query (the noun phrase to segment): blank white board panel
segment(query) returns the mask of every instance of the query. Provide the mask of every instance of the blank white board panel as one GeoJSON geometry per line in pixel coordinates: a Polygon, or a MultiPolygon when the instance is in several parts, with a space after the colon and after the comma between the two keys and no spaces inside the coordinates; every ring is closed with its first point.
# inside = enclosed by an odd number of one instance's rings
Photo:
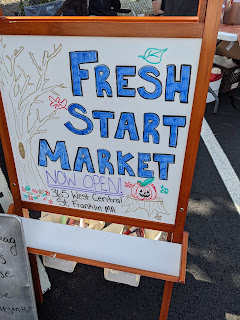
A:
{"type": "Polygon", "coordinates": [[[70,226],[26,218],[21,218],[23,225],[27,247],[59,253],[65,254],[88,259],[139,269],[175,276],[179,276],[181,257],[181,244],[139,238],[100,231],[70,226]]]}

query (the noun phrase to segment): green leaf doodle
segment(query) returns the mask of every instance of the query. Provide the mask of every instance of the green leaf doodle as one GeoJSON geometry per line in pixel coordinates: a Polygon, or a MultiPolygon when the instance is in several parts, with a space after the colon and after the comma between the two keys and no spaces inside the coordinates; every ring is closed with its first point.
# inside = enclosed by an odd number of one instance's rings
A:
{"type": "Polygon", "coordinates": [[[145,52],[143,56],[141,55],[137,56],[141,58],[142,58],[148,62],[148,63],[155,64],[159,64],[161,62],[163,53],[168,50],[166,49],[168,48],[162,49],[152,48],[148,48],[145,52]]]}
{"type": "Polygon", "coordinates": [[[148,186],[147,185],[152,183],[155,178],[153,177],[154,178],[149,178],[143,181],[144,182],[138,181],[137,180],[138,184],[139,182],[142,187],[148,186]]]}

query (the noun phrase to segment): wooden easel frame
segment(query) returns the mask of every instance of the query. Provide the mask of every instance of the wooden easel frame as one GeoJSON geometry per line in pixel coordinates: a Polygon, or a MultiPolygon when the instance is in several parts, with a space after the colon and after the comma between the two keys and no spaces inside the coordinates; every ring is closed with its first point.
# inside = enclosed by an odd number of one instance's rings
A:
{"type": "MultiPolygon", "coordinates": [[[[20,192],[14,160],[8,131],[2,100],[0,95],[0,134],[6,161],[11,188],[14,200],[14,204],[8,212],[23,216],[26,209],[38,210],[74,216],[143,227],[168,232],[168,240],[173,242],[182,244],[182,257],[180,277],[166,276],[145,271],[107,264],[102,262],[95,261],[59,254],[55,257],[103,267],[109,267],[118,270],[142,274],[146,276],[160,278],[166,281],[163,295],[160,320],[167,319],[168,311],[174,282],[184,282],[186,269],[187,235],[184,231],[185,221],[198,147],[203,116],[214,54],[221,11],[222,0],[200,0],[198,15],[194,17],[76,17],[4,17],[0,10],[0,34],[5,35],[37,35],[115,37],[139,37],[174,38],[202,38],[202,44],[196,85],[186,151],[176,215],[175,224],[173,225],[154,222],[74,209],[67,209],[60,207],[26,202],[21,200],[20,192]]],[[[34,259],[32,255],[31,259],[35,282],[35,287],[38,298],[42,299],[36,267],[34,273],[34,259]]],[[[28,248],[29,254],[39,254],[51,256],[56,253],[28,248]]]]}

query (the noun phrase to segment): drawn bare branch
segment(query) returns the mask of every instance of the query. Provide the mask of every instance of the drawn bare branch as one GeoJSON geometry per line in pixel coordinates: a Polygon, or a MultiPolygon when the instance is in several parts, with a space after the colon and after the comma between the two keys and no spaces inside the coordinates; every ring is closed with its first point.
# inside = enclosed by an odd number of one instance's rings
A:
{"type": "Polygon", "coordinates": [[[32,105],[40,96],[48,92],[57,88],[65,88],[63,84],[56,85],[45,88],[44,87],[49,80],[49,79],[46,78],[46,74],[49,62],[52,59],[61,51],[62,47],[61,43],[56,50],[55,46],[54,45],[54,50],[52,54],[49,54],[49,52],[45,50],[43,56],[41,65],[38,64],[32,52],[29,52],[29,54],[33,64],[36,68],[39,75],[39,79],[36,86],[35,90],[21,101],[20,105],[20,109],[21,111],[29,105],[29,101],[32,101],[32,105]]]}
{"type": "Polygon", "coordinates": [[[31,62],[38,73],[31,77],[24,69],[20,62],[19,56],[23,55],[24,49],[23,45],[16,49],[10,55],[7,51],[7,47],[0,37],[0,88],[7,101],[8,117],[12,117],[13,122],[15,125],[15,130],[16,134],[14,138],[15,147],[19,152],[16,156],[17,161],[23,172],[25,177],[28,171],[28,176],[33,178],[32,183],[36,186],[44,184],[38,172],[37,165],[32,153],[32,139],[37,134],[43,134],[47,133],[47,129],[42,127],[49,121],[57,119],[57,110],[52,111],[49,107],[49,113],[41,117],[41,107],[43,100],[39,98],[48,93],[52,93],[58,95],[56,90],[66,88],[63,83],[57,84],[51,84],[47,73],[50,61],[58,55],[62,49],[62,43],[58,46],[53,45],[53,51],[44,50],[40,63],[33,52],[28,52],[31,62]]]}
{"type": "Polygon", "coordinates": [[[51,120],[58,119],[58,117],[54,117],[56,114],[57,113],[55,109],[51,114],[50,114],[46,116],[41,120],[40,119],[39,110],[36,110],[37,116],[37,118],[32,127],[28,132],[31,138],[47,121],[51,120]]]}

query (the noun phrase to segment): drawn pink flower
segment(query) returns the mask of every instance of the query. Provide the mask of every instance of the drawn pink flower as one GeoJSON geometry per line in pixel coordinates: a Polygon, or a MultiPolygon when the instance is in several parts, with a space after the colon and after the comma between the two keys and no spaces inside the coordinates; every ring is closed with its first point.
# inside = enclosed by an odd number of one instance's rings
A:
{"type": "Polygon", "coordinates": [[[125,187],[128,188],[132,188],[133,185],[129,182],[125,182],[125,187]]]}
{"type": "Polygon", "coordinates": [[[28,196],[29,201],[30,200],[33,200],[33,197],[32,196],[28,196]]]}
{"type": "Polygon", "coordinates": [[[49,204],[53,204],[53,202],[51,198],[48,202],[49,204]]]}
{"type": "Polygon", "coordinates": [[[46,189],[45,192],[48,197],[49,195],[50,197],[50,191],[49,193],[46,189]]]}
{"type": "Polygon", "coordinates": [[[64,98],[61,102],[60,97],[58,97],[55,99],[51,96],[49,96],[50,104],[50,106],[54,107],[56,109],[65,109],[67,110],[66,106],[67,104],[67,100],[65,99],[64,98]]]}
{"type": "Polygon", "coordinates": [[[38,190],[34,189],[31,190],[35,193],[38,193],[38,190]]]}
{"type": "Polygon", "coordinates": [[[25,192],[26,192],[26,189],[23,187],[21,187],[22,191],[25,192]]]}
{"type": "Polygon", "coordinates": [[[47,197],[43,198],[44,201],[48,200],[47,199],[47,197]]]}

